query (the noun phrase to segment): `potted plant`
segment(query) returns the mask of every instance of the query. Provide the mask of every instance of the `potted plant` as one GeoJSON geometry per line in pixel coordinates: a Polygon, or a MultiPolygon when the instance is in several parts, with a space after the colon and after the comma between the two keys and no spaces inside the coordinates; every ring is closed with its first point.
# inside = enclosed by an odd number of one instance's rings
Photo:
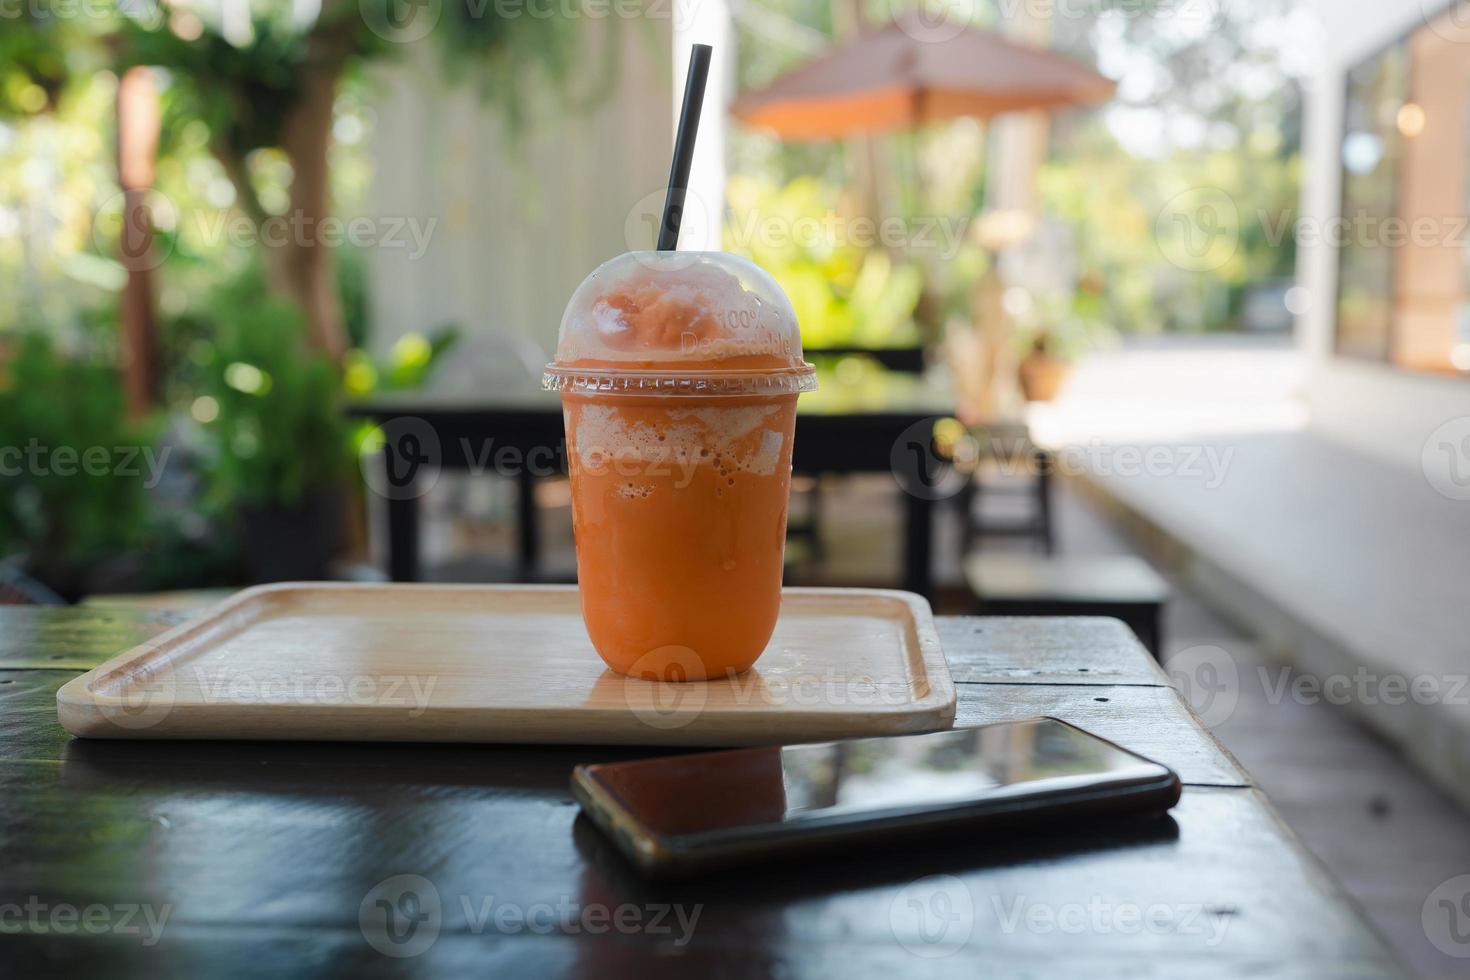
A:
{"type": "Polygon", "coordinates": [[[254,582],[323,578],[343,539],[350,446],[349,429],[342,416],[340,374],[330,357],[308,348],[304,318],[297,305],[265,294],[258,273],[251,273],[218,293],[213,306],[214,339],[206,354],[201,389],[193,413],[211,435],[212,457],[207,466],[211,495],[217,506],[235,510],[247,576],[254,582]]]}
{"type": "Polygon", "coordinates": [[[1031,349],[1021,360],[1017,368],[1019,386],[1027,402],[1050,402],[1055,398],[1070,374],[1071,362],[1057,355],[1053,335],[1049,330],[1039,330],[1033,336],[1031,349]]]}
{"type": "Polygon", "coordinates": [[[1028,402],[1048,402],[1055,398],[1070,376],[1076,361],[1087,351],[1111,339],[1115,334],[1104,318],[1102,279],[1093,273],[1082,276],[1070,295],[1040,297],[1031,323],[1017,333],[1017,338],[1024,352],[1017,369],[1019,387],[1028,402]]]}

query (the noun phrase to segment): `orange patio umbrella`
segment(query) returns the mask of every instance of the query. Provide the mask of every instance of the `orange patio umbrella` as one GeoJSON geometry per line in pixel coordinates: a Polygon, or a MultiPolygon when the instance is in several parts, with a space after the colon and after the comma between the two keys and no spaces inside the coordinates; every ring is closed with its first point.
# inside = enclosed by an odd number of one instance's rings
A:
{"type": "Polygon", "coordinates": [[[745,123],[770,129],[789,140],[829,140],[859,133],[892,130],[964,116],[986,118],[1009,112],[1044,109],[1103,102],[1114,93],[1115,83],[1076,60],[1054,52],[1023,46],[984,30],[921,20],[910,12],[782,76],[764,88],[738,98],[730,111],[745,123]]]}

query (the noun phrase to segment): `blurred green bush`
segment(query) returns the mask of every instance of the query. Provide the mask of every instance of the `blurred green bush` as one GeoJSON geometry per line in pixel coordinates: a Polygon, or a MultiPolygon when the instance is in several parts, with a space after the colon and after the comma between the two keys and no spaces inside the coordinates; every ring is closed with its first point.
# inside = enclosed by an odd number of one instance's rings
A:
{"type": "Polygon", "coordinates": [[[865,247],[854,233],[853,219],[843,217],[840,188],[811,176],[799,177],[782,186],[758,178],[736,175],[727,182],[727,198],[731,211],[725,230],[725,248],[752,259],[773,276],[789,296],[801,327],[803,343],[812,348],[853,346],[874,348],[914,346],[921,341],[914,317],[924,285],[920,266],[902,257],[894,257],[880,247],[865,247]]]}
{"type": "Polygon", "coordinates": [[[114,352],[90,336],[83,337],[75,350],[66,350],[49,334],[30,329],[3,339],[9,353],[0,358],[0,536],[0,557],[18,558],[26,570],[64,594],[76,592],[92,566],[139,544],[144,538],[143,489],[151,475],[143,451],[154,452],[149,427],[128,424],[114,352]]]}
{"type": "Polygon", "coordinates": [[[295,305],[266,293],[261,273],[253,268],[214,293],[207,314],[213,339],[194,348],[202,371],[199,393],[191,405],[191,413],[209,434],[213,452],[206,466],[212,498],[235,505],[295,504],[308,491],[341,484],[349,470],[349,428],[341,412],[342,389],[338,371],[328,357],[307,350],[304,319],[295,305]]]}

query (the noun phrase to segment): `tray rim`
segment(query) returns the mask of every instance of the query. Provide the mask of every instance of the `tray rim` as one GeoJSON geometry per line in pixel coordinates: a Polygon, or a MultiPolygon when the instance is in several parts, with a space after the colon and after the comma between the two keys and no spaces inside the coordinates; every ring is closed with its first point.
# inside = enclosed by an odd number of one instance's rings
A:
{"type": "MultiPolygon", "coordinates": [[[[129,709],[125,694],[107,694],[97,688],[146,665],[151,655],[188,642],[191,638],[226,625],[231,617],[246,615],[251,606],[279,595],[300,592],[414,592],[512,594],[518,592],[576,594],[577,585],[552,584],[340,582],[293,581],[252,586],[200,611],[196,616],[111,657],[61,686],[56,695],[58,721],[74,737],[126,739],[229,739],[233,736],[117,725],[108,714],[129,709]]],[[[825,587],[783,587],[783,597],[841,600],[880,598],[903,605],[916,641],[923,693],[900,705],[864,707],[859,714],[900,724],[882,724],[883,731],[862,732],[854,736],[939,730],[952,727],[957,705],[956,692],[928,601],[914,593],[892,589],[825,587]]],[[[768,706],[726,708],[714,713],[700,731],[712,734],[779,716],[825,718],[822,714],[768,706]]],[[[459,706],[435,707],[435,717],[476,716],[489,712],[512,723],[566,708],[459,706]]],[[[349,703],[310,706],[321,716],[368,721],[376,714],[398,718],[392,708],[349,703]]],[[[577,711],[591,724],[626,721],[632,709],[582,708],[577,711]]],[[[274,717],[288,716],[303,706],[287,703],[250,704],[251,711],[274,717]]],[[[207,718],[215,712],[215,705],[188,703],[168,706],[183,717],[207,718]]],[[[410,740],[450,743],[517,744],[510,740],[418,737],[410,740]]],[[[661,741],[646,743],[670,745],[770,744],[745,742],[661,741]]],[[[342,740],[293,732],[279,736],[280,740],[303,741],[342,740]]],[[[238,740],[255,740],[271,736],[253,734],[232,737],[238,740]]],[[[396,739],[366,736],[353,741],[380,741],[396,739]]],[[[555,744],[528,740],[521,744],[555,744]]]]}

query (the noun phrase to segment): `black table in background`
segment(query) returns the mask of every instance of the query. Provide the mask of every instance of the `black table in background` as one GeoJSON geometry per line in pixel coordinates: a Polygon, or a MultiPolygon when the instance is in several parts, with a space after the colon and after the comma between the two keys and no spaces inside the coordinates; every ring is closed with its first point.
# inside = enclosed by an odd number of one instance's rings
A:
{"type": "MultiPolygon", "coordinates": [[[[863,473],[894,473],[897,451],[901,478],[918,480],[917,492],[899,492],[905,512],[902,587],[926,596],[931,595],[933,514],[936,497],[922,483],[937,476],[927,443],[932,422],[954,413],[953,401],[943,383],[930,377],[863,369],[846,382],[835,376],[822,376],[820,391],[800,397],[793,454],[794,472],[810,476],[863,473]]],[[[535,463],[488,469],[518,480],[518,569],[521,579],[536,580],[541,550],[536,520],[535,483],[551,469],[564,473],[564,435],[559,396],[537,390],[528,383],[472,398],[416,393],[384,396],[350,407],[350,415],[380,424],[390,446],[405,433],[415,433],[414,452],[421,452],[430,430],[436,461],[446,469],[475,470],[504,450],[509,457],[535,463]]],[[[389,575],[395,582],[419,579],[419,497],[408,487],[388,493],[389,575]]]]}
{"type": "Polygon", "coordinates": [[[177,616],[103,606],[95,609],[0,609],[0,903],[4,972],[19,977],[426,977],[870,977],[1223,978],[1386,978],[1404,975],[1373,929],[1278,818],[1244,772],[1199,725],[1157,666],[1119,622],[1095,619],[941,619],[939,629],[959,694],[958,725],[1050,714],[1080,725],[1171,765],[1187,785],[1171,818],[1141,824],[1088,827],[1068,837],[1015,836],[860,849],[832,860],[811,857],[680,885],[656,886],[639,881],[579,813],[567,786],[573,764],[654,754],[654,750],[591,747],[71,740],[56,722],[54,692],[82,670],[161,631],[177,616]],[[636,909],[650,923],[657,907],[674,903],[701,910],[687,943],[668,932],[573,931],[545,923],[499,925],[485,910],[636,909]],[[403,874],[427,882],[440,901],[427,944],[405,957],[374,929],[375,895],[403,874]],[[59,930],[6,909],[104,908],[105,931],[59,930]],[[169,911],[156,943],[120,921],[122,908],[169,911]]]}

